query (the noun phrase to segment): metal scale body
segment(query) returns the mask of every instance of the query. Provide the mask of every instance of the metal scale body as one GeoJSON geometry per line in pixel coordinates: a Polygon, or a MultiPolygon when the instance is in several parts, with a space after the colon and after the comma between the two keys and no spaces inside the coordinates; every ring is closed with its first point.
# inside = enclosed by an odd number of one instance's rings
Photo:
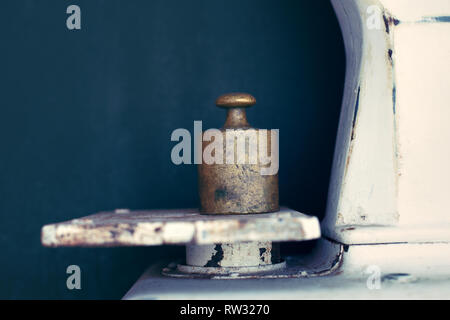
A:
{"type": "MultiPolygon", "coordinates": [[[[450,173],[450,131],[449,120],[450,82],[450,3],[446,0],[332,0],[343,34],[347,59],[345,88],[325,219],[321,223],[323,236],[310,254],[283,258],[282,262],[268,263],[267,255],[257,263],[266,270],[255,270],[255,261],[246,266],[240,263],[243,252],[259,253],[259,241],[263,248],[284,241],[300,241],[320,238],[320,231],[317,219],[283,207],[273,213],[215,214],[207,202],[203,203],[204,213],[194,210],[103,213],[63,223],[44,226],[42,241],[46,246],[92,245],[143,245],[184,244],[188,246],[187,269],[165,260],[152,265],[127,294],[124,299],[403,299],[438,299],[450,296],[450,223],[448,212],[448,201],[450,173]],[[239,249],[222,261],[223,265],[214,266],[216,252],[232,252],[225,243],[239,249]]],[[[205,193],[208,200],[212,194],[205,193]]]]}

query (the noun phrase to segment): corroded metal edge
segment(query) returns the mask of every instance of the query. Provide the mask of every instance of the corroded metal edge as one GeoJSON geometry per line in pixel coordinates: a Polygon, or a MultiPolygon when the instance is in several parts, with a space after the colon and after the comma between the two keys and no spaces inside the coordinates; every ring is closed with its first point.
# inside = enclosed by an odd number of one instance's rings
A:
{"type": "Polygon", "coordinates": [[[198,210],[189,209],[173,210],[150,210],[142,211],[118,210],[110,212],[104,212],[77,219],[59,223],[46,225],[41,229],[41,241],[44,246],[51,247],[76,246],[88,247],[135,246],[145,246],[169,244],[199,244],[232,243],[250,241],[300,241],[316,239],[320,237],[320,227],[318,219],[286,208],[282,208],[278,212],[262,214],[231,215],[221,216],[207,216],[199,214],[198,210]]]}
{"type": "MultiPolygon", "coordinates": [[[[179,264],[177,266],[177,271],[188,274],[193,274],[216,275],[223,275],[232,277],[238,277],[243,274],[255,274],[263,272],[265,273],[270,272],[275,272],[281,270],[286,267],[286,263],[287,262],[284,261],[274,264],[254,266],[232,267],[204,267],[194,266],[179,264]]],[[[165,269],[162,273],[164,274],[165,269]]]]}

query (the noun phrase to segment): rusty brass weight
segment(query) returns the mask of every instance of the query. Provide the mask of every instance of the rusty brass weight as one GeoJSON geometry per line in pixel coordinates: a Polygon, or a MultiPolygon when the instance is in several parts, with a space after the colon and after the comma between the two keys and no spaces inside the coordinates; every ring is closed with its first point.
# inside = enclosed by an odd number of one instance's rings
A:
{"type": "MultiPolygon", "coordinates": [[[[224,125],[220,130],[223,137],[223,152],[224,158],[223,163],[214,163],[210,164],[204,163],[198,165],[200,205],[200,212],[204,214],[250,214],[274,212],[279,210],[278,174],[278,167],[274,174],[262,174],[263,170],[268,165],[261,162],[261,154],[278,159],[278,154],[272,154],[272,144],[276,144],[276,152],[278,152],[278,141],[273,141],[273,137],[268,130],[256,129],[250,126],[247,120],[245,109],[255,104],[256,100],[252,95],[244,93],[231,93],[220,96],[216,101],[216,105],[227,110],[227,117],[224,125]]],[[[202,140],[202,154],[210,142],[202,140]]]]}

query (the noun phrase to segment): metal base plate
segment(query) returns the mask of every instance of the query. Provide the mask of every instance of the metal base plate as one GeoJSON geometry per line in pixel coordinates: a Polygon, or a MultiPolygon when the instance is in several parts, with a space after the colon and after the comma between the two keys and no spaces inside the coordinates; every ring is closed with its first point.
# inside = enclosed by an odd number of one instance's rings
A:
{"type": "Polygon", "coordinates": [[[184,276],[191,277],[208,275],[221,276],[233,278],[237,278],[243,275],[260,275],[263,273],[270,273],[280,271],[286,267],[286,262],[284,261],[279,263],[273,264],[256,266],[234,267],[203,267],[178,264],[176,269],[164,268],[162,272],[164,275],[176,277],[182,277],[184,276]]]}
{"type": "Polygon", "coordinates": [[[43,245],[51,247],[68,246],[93,246],[100,247],[123,246],[144,246],[168,244],[205,244],[228,243],[262,241],[300,241],[316,239],[320,237],[320,227],[318,219],[287,208],[281,208],[279,212],[256,214],[234,215],[202,215],[195,209],[131,211],[123,208],[112,212],[104,212],[65,222],[47,225],[42,228],[41,240],[43,245]]]}

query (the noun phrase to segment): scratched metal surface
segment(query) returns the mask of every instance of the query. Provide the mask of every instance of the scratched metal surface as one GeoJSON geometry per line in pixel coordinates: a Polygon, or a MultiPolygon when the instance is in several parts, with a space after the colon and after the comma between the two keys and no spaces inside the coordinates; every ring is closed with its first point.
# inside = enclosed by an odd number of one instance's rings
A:
{"type": "Polygon", "coordinates": [[[41,232],[41,241],[44,246],[52,247],[65,246],[94,246],[99,247],[122,246],[146,246],[168,244],[198,244],[231,243],[247,241],[299,241],[316,239],[320,237],[320,227],[318,219],[287,208],[282,208],[278,212],[262,214],[230,215],[215,216],[211,215],[202,215],[195,209],[167,210],[153,210],[133,211],[122,209],[110,212],[102,212],[81,218],[59,223],[45,225],[41,232]]]}

